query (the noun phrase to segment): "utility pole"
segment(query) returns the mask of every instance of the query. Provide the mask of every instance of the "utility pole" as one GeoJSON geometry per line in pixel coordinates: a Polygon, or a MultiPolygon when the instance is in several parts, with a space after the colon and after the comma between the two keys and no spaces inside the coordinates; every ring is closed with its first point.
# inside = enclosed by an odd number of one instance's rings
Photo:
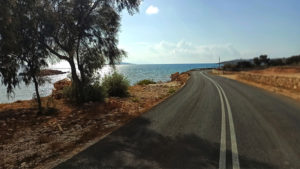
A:
{"type": "Polygon", "coordinates": [[[220,69],[220,55],[219,57],[219,71],[220,69]]]}

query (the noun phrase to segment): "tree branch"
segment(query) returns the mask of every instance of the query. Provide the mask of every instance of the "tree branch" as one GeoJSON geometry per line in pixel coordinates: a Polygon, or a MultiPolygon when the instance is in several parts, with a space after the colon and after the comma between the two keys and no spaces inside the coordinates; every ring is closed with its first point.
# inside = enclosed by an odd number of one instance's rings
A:
{"type": "Polygon", "coordinates": [[[44,42],[43,45],[45,45],[45,46],[50,52],[58,57],[58,58],[69,61],[69,58],[66,56],[61,55],[46,44],[44,42]]]}

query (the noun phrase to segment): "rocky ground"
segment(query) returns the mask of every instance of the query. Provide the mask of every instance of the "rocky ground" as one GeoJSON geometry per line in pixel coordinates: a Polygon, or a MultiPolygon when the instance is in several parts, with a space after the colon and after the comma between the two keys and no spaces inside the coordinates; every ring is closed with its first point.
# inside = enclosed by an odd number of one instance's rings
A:
{"type": "MultiPolygon", "coordinates": [[[[129,90],[130,97],[126,98],[110,98],[106,99],[105,103],[87,103],[79,107],[73,106],[60,97],[51,96],[42,98],[43,105],[47,110],[44,116],[36,116],[35,102],[31,101],[19,101],[9,104],[0,104],[0,168],[49,168],[79,152],[129,121],[143,113],[166,98],[174,93],[185,84],[189,77],[188,73],[180,74],[176,73],[171,76],[172,81],[164,83],[153,84],[141,86],[131,86],[129,90]]],[[[68,85],[69,83],[65,81],[55,85],[57,94],[62,85],[68,85]]]]}

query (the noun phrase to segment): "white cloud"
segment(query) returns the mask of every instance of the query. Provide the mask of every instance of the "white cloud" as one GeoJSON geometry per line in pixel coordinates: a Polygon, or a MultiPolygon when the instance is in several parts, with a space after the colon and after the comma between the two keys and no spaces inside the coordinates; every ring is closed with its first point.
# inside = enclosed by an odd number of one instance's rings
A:
{"type": "Polygon", "coordinates": [[[146,10],[146,14],[150,15],[155,14],[157,14],[159,12],[159,8],[152,5],[150,5],[146,10]]]}
{"type": "Polygon", "coordinates": [[[192,43],[184,41],[180,41],[176,43],[162,41],[158,43],[150,46],[149,45],[149,49],[153,56],[157,56],[156,57],[161,59],[166,62],[187,63],[195,63],[214,62],[218,62],[218,58],[221,57],[221,60],[226,61],[224,60],[229,60],[239,58],[241,57],[241,53],[230,44],[212,45],[196,45],[192,43]]]}
{"type": "Polygon", "coordinates": [[[128,57],[123,62],[138,63],[145,63],[149,64],[153,63],[155,64],[162,63],[166,64],[171,63],[217,63],[221,56],[221,61],[225,61],[235,59],[246,58],[244,53],[237,49],[231,44],[216,44],[200,45],[192,43],[188,41],[181,40],[176,42],[165,41],[161,41],[156,43],[142,42],[134,43],[125,45],[124,48],[128,53],[128,57]]]}

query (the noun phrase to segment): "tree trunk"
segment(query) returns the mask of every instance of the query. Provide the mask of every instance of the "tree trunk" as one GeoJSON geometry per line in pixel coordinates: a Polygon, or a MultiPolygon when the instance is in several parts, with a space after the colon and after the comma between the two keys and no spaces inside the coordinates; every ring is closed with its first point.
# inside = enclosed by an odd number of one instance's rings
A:
{"type": "Polygon", "coordinates": [[[76,67],[74,61],[72,59],[68,60],[68,61],[71,67],[72,79],[72,85],[74,86],[76,94],[76,99],[78,103],[81,103],[83,100],[83,95],[81,91],[82,91],[81,88],[82,87],[81,82],[76,72],[76,67]]]}
{"type": "Polygon", "coordinates": [[[38,110],[39,108],[38,114],[41,114],[42,112],[42,108],[41,101],[38,88],[39,85],[35,75],[33,76],[33,80],[35,87],[36,94],[38,105],[38,110]]]}

